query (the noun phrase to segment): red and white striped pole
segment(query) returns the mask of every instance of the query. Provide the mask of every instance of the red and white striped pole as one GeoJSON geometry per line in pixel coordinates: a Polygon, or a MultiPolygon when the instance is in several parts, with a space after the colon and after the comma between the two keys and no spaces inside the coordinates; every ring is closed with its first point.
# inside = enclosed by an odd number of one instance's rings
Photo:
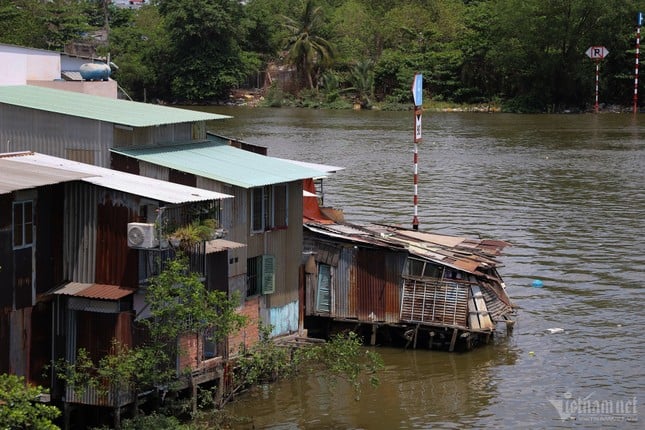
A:
{"type": "Polygon", "coordinates": [[[414,146],[414,214],[413,219],[412,226],[414,230],[418,230],[419,223],[418,216],[418,144],[415,139],[414,146]]]}
{"type": "Polygon", "coordinates": [[[415,120],[414,143],[414,213],[412,225],[413,230],[418,230],[419,225],[418,214],[418,144],[422,139],[422,74],[415,74],[412,90],[414,101],[414,114],[415,120]]]}
{"type": "Polygon", "coordinates": [[[633,107],[633,114],[637,113],[638,107],[638,90],[639,68],[639,61],[640,39],[640,32],[643,19],[643,13],[639,11],[637,22],[636,42],[635,61],[634,84],[633,107]]]}
{"type": "Polygon", "coordinates": [[[595,113],[599,113],[599,64],[600,62],[597,58],[595,61],[596,66],[595,81],[595,103],[594,107],[595,113]]]}

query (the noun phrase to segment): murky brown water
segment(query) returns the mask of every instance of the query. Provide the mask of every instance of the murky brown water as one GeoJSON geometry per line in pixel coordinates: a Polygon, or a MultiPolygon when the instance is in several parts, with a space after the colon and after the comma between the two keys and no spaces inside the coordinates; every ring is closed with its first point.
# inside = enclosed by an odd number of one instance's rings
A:
{"type": "MultiPolygon", "coordinates": [[[[423,114],[423,143],[419,145],[419,228],[454,234],[498,238],[514,243],[505,254],[503,273],[511,296],[521,309],[513,337],[499,336],[494,344],[467,354],[379,349],[387,365],[377,389],[366,387],[358,402],[346,386],[327,387],[325,380],[312,374],[266,387],[229,405],[232,412],[252,416],[255,429],[543,428],[593,427],[642,428],[644,422],[645,346],[645,116],[611,114],[546,116],[491,114],[423,114]],[[635,398],[637,410],[623,409],[636,423],[622,422],[618,409],[635,398]],[[531,288],[532,279],[543,279],[544,288],[531,288]],[[605,409],[594,409],[592,401],[603,402],[605,409]],[[563,328],[564,332],[549,334],[549,328],[563,328]]],[[[326,204],[342,208],[351,222],[376,221],[411,224],[413,213],[413,112],[371,112],[229,108],[218,107],[211,110],[236,117],[211,123],[209,129],[267,147],[270,155],[341,166],[347,169],[326,180],[326,204]]]]}

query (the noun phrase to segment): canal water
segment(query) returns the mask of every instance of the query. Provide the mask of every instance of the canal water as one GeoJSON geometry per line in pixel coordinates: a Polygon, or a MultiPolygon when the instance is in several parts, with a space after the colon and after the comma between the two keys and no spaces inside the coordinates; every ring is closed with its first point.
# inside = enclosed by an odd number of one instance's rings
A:
{"type": "MultiPolygon", "coordinates": [[[[505,252],[502,271],[510,295],[519,308],[518,322],[511,336],[501,329],[493,344],[463,355],[432,351],[376,348],[386,363],[378,388],[365,387],[357,401],[354,392],[342,382],[332,386],[319,375],[306,375],[257,389],[228,406],[230,411],[253,420],[239,429],[392,429],[475,428],[645,428],[645,221],[645,117],[628,114],[530,115],[424,112],[423,139],[418,152],[418,205],[420,229],[474,237],[502,239],[513,243],[505,252]],[[544,284],[540,289],[531,285],[538,278],[544,284]]],[[[413,157],[414,113],[213,107],[198,108],[235,117],[209,124],[210,131],[268,147],[269,155],[345,167],[325,181],[325,205],[343,208],[347,220],[358,223],[375,221],[411,225],[413,217],[413,157]]]]}

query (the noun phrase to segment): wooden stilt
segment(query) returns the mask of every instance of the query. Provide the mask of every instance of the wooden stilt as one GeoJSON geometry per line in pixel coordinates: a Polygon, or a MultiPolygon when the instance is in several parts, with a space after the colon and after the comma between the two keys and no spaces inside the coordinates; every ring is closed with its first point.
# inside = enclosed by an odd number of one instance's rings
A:
{"type": "Polygon", "coordinates": [[[222,406],[223,393],[225,385],[224,382],[224,372],[222,366],[218,366],[217,371],[216,369],[217,375],[217,389],[215,399],[215,408],[221,408],[222,406]]]}
{"type": "Polygon", "coordinates": [[[453,352],[454,350],[454,349],[458,335],[458,329],[456,328],[452,330],[454,331],[453,332],[450,344],[449,351],[449,352],[453,352]]]}
{"type": "Polygon", "coordinates": [[[432,349],[434,340],[435,332],[433,331],[432,330],[429,334],[429,341],[428,348],[431,349],[432,349]]]}
{"type": "Polygon", "coordinates": [[[514,325],[515,325],[515,321],[511,320],[505,320],[506,324],[507,334],[510,335],[513,333],[514,325]]]}
{"type": "Polygon", "coordinates": [[[376,340],[377,326],[378,328],[377,324],[373,324],[372,327],[372,331],[370,343],[372,347],[373,346],[376,345],[376,340]]]}
{"type": "Polygon", "coordinates": [[[417,326],[415,328],[414,334],[413,349],[416,349],[417,345],[418,332],[419,328],[420,325],[418,323],[417,326]]]}
{"type": "Polygon", "coordinates": [[[193,416],[197,413],[197,384],[194,379],[194,378],[191,377],[191,392],[192,397],[191,399],[193,416]]]}

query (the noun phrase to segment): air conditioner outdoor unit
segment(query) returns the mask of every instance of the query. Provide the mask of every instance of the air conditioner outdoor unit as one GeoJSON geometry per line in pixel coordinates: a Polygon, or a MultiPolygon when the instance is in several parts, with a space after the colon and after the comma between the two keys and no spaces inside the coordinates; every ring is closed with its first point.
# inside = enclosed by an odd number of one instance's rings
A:
{"type": "Polygon", "coordinates": [[[155,248],[159,245],[155,223],[138,223],[134,222],[132,223],[128,223],[127,228],[127,236],[128,246],[132,248],[142,248],[146,249],[155,248]]]}

